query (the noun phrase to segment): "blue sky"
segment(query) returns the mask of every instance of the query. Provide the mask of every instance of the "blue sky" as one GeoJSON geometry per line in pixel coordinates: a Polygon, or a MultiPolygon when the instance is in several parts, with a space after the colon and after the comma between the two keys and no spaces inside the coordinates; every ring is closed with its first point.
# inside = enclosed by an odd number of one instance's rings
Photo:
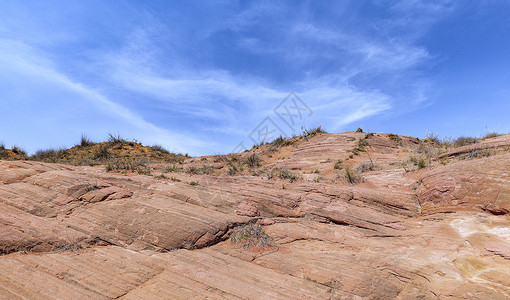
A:
{"type": "Polygon", "coordinates": [[[330,132],[351,131],[360,126],[367,130],[423,137],[429,131],[443,136],[480,135],[487,131],[510,132],[510,2],[505,0],[469,1],[266,1],[145,1],[3,1],[0,17],[0,139],[10,146],[16,144],[31,152],[43,148],[75,145],[83,132],[95,140],[103,140],[110,131],[149,144],[160,144],[171,150],[196,155],[231,152],[239,143],[250,147],[252,132],[267,118],[286,134],[299,132],[300,128],[321,125],[330,132]],[[273,110],[293,91],[311,111],[289,126],[273,110]]]}

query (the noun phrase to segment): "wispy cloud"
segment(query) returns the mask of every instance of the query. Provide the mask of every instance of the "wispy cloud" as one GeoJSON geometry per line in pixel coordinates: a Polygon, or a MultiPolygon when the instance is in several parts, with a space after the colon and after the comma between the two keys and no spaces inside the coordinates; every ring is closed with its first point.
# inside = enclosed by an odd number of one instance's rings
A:
{"type": "Polygon", "coordinates": [[[97,13],[84,4],[66,10],[51,21],[51,34],[45,30],[44,19],[56,15],[51,9],[41,11],[41,16],[32,18],[30,9],[7,10],[6,16],[18,14],[31,20],[28,32],[12,17],[0,21],[0,63],[0,77],[15,71],[19,93],[22,81],[31,82],[31,89],[23,92],[38,100],[43,89],[47,95],[62,94],[49,102],[56,107],[64,101],[63,95],[73,95],[94,107],[102,124],[108,124],[105,115],[114,118],[109,127],[129,129],[132,134],[151,142],[161,142],[179,150],[202,154],[227,150],[234,141],[245,136],[293,90],[310,106],[314,113],[307,123],[315,125],[322,124],[331,131],[340,131],[353,123],[383,113],[395,113],[412,110],[426,103],[430,84],[421,74],[419,67],[435,58],[416,41],[451,8],[449,1],[435,1],[431,4],[415,0],[413,5],[397,4],[390,7],[374,3],[374,9],[384,10],[385,17],[368,19],[356,1],[333,4],[334,8],[319,3],[305,2],[297,4],[283,1],[260,3],[181,4],[173,3],[148,4],[125,2],[120,15],[114,6],[101,4],[97,13]],[[96,26],[89,26],[88,15],[96,26]],[[205,144],[218,148],[206,149],[205,144]]]}
{"type": "MultiPolygon", "coordinates": [[[[116,119],[120,119],[121,124],[124,123],[137,130],[144,133],[143,136],[146,142],[159,142],[178,150],[193,149],[204,146],[204,144],[198,140],[160,128],[149,122],[139,115],[108,98],[99,92],[71,79],[65,75],[59,72],[53,67],[53,63],[26,44],[15,41],[2,39],[0,42],[0,62],[3,66],[1,70],[3,76],[9,76],[5,73],[18,74],[29,82],[40,82],[44,85],[51,85],[54,89],[73,94],[78,97],[87,101],[98,110],[105,112],[112,122],[116,119]]],[[[69,109],[64,101],[59,100],[43,99],[37,97],[37,86],[26,86],[34,93],[29,101],[38,102],[43,101],[49,106],[61,112],[69,109]]],[[[10,95],[4,92],[3,98],[4,106],[8,108],[14,101],[18,101],[15,96],[10,95]]],[[[67,111],[66,113],[73,115],[79,113],[75,111],[67,111]]],[[[112,128],[118,128],[118,125],[112,124],[112,128]]],[[[41,134],[34,131],[32,134],[41,134]]],[[[54,128],[57,132],[59,128],[54,128]]],[[[105,128],[107,131],[112,129],[105,128]]]]}

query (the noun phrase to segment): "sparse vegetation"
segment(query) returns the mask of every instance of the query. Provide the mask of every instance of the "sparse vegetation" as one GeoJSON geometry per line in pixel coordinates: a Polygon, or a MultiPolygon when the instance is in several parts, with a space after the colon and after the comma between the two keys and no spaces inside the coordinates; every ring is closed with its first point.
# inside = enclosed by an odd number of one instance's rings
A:
{"type": "Polygon", "coordinates": [[[207,165],[202,165],[201,167],[195,166],[191,166],[184,172],[191,174],[200,175],[209,174],[213,172],[213,170],[211,166],[207,165]]]}
{"type": "Polygon", "coordinates": [[[164,174],[160,174],[162,175],[154,176],[154,178],[159,179],[168,179],[168,177],[164,174]]]}
{"type": "Polygon", "coordinates": [[[285,168],[274,168],[271,172],[269,176],[270,179],[277,177],[281,179],[287,179],[291,182],[293,182],[297,180],[298,178],[298,176],[289,170],[285,168]]]}
{"type": "Polygon", "coordinates": [[[121,137],[119,133],[115,134],[111,133],[108,133],[108,135],[107,142],[111,144],[118,145],[122,145],[128,142],[128,141],[121,137]]]}
{"type": "Polygon", "coordinates": [[[314,136],[318,134],[327,133],[327,131],[323,130],[320,124],[319,126],[315,128],[307,129],[303,127],[301,128],[303,133],[304,138],[305,137],[309,137],[314,136]]]}
{"type": "Polygon", "coordinates": [[[60,149],[51,149],[39,150],[32,156],[31,157],[32,160],[40,161],[52,163],[56,163],[61,161],[66,152],[66,150],[62,148],[58,148],[60,149]]]}
{"type": "Polygon", "coordinates": [[[252,249],[252,247],[256,248],[256,249],[272,247],[276,246],[275,242],[268,236],[263,227],[258,224],[248,224],[234,228],[230,236],[230,242],[236,246],[247,249],[252,249]]]}
{"type": "Polygon", "coordinates": [[[364,179],[357,171],[352,169],[348,167],[346,167],[345,170],[345,179],[346,179],[348,183],[353,184],[359,183],[364,181],[364,179]]]}
{"type": "Polygon", "coordinates": [[[356,131],[356,132],[360,133],[364,132],[362,128],[360,127],[358,127],[356,131]]]}
{"type": "Polygon", "coordinates": [[[287,146],[293,144],[293,143],[294,142],[289,139],[287,139],[280,135],[279,137],[274,140],[270,143],[269,144],[270,146],[278,148],[278,147],[282,147],[287,146]]]}
{"type": "Polygon", "coordinates": [[[476,143],[478,143],[478,139],[473,137],[472,137],[460,136],[462,137],[458,137],[453,143],[455,147],[459,147],[476,143]]]}
{"type": "Polygon", "coordinates": [[[424,141],[427,142],[433,143],[438,145],[441,144],[441,141],[438,134],[434,133],[426,133],[424,141]]]}
{"type": "Polygon", "coordinates": [[[165,154],[170,154],[170,152],[162,146],[160,145],[154,145],[150,147],[152,148],[152,149],[158,152],[165,154]]]}
{"type": "Polygon", "coordinates": [[[189,185],[194,186],[198,185],[199,183],[199,181],[192,181],[188,183],[189,185]]]}
{"type": "Polygon", "coordinates": [[[403,143],[402,142],[402,138],[399,135],[395,134],[389,134],[388,136],[390,140],[397,142],[399,144],[403,143]]]}
{"type": "Polygon", "coordinates": [[[231,161],[229,165],[229,167],[227,173],[228,175],[233,176],[237,174],[238,172],[243,171],[242,165],[241,167],[240,164],[234,161],[231,161]]]}
{"type": "Polygon", "coordinates": [[[96,160],[101,161],[105,161],[111,158],[113,155],[109,150],[108,146],[106,145],[102,145],[96,153],[94,154],[93,159],[96,160]]]}
{"type": "Polygon", "coordinates": [[[466,157],[467,160],[471,160],[471,159],[487,157],[491,156],[493,154],[491,150],[489,149],[480,149],[478,150],[474,150],[468,153],[468,154],[466,157]]]}
{"type": "Polygon", "coordinates": [[[124,170],[136,172],[140,174],[145,174],[149,173],[150,175],[150,170],[148,170],[147,161],[143,160],[135,160],[123,158],[117,158],[108,160],[105,164],[105,169],[107,172],[114,171],[120,171],[124,170]]]}
{"type": "Polygon", "coordinates": [[[434,148],[429,146],[424,143],[420,143],[418,149],[417,147],[416,153],[423,155],[430,158],[436,155],[437,155],[437,150],[434,148]]]}
{"type": "Polygon", "coordinates": [[[342,160],[338,160],[334,165],[334,169],[335,169],[339,170],[343,168],[342,164],[343,164],[342,160]]]}
{"type": "Polygon", "coordinates": [[[22,157],[26,157],[27,155],[25,151],[19,147],[17,146],[13,146],[12,151],[15,154],[22,157]]]}
{"type": "Polygon", "coordinates": [[[5,149],[5,144],[2,142],[0,142],[0,159],[4,159],[9,158],[9,156],[6,147],[5,149]]]}
{"type": "Polygon", "coordinates": [[[95,143],[84,134],[81,135],[80,146],[83,147],[87,147],[95,145],[95,143]]]}
{"type": "Polygon", "coordinates": [[[369,171],[374,171],[380,168],[379,167],[379,166],[370,161],[366,162],[365,162],[357,166],[356,167],[356,171],[360,173],[363,173],[369,171]]]}
{"type": "Polygon", "coordinates": [[[494,131],[493,132],[489,132],[485,133],[483,137],[481,138],[483,139],[487,139],[497,137],[502,135],[504,135],[498,132],[494,131]]]}
{"type": "Polygon", "coordinates": [[[244,162],[247,166],[251,168],[260,166],[261,159],[260,156],[255,153],[252,154],[245,158],[244,162]]]}

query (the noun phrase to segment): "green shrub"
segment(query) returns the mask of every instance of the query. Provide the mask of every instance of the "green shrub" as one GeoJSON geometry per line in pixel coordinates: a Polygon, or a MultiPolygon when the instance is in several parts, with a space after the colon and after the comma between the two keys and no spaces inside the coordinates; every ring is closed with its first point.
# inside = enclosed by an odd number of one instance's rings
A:
{"type": "Polygon", "coordinates": [[[360,133],[364,132],[362,128],[360,127],[358,127],[356,131],[356,132],[360,133]]]}

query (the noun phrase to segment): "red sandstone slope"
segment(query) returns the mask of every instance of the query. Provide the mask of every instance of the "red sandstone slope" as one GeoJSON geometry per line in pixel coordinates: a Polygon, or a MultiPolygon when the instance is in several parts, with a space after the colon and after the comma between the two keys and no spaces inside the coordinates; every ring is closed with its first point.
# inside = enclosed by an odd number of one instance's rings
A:
{"type": "Polygon", "coordinates": [[[95,298],[158,299],[164,298],[335,299],[463,299],[504,299],[510,297],[510,182],[509,178],[510,156],[510,136],[497,137],[466,148],[445,151],[438,145],[413,138],[382,134],[342,133],[296,138],[282,145],[264,145],[242,154],[187,159],[180,164],[151,164],[150,173],[106,172],[103,166],[85,167],[25,161],[0,161],[0,279],[0,298],[77,299],[95,298]],[[252,251],[233,245],[227,238],[238,225],[258,221],[277,245],[271,249],[252,251]],[[353,183],[346,176],[346,169],[354,175],[353,183]],[[468,155],[489,148],[483,155],[468,155]]]}

